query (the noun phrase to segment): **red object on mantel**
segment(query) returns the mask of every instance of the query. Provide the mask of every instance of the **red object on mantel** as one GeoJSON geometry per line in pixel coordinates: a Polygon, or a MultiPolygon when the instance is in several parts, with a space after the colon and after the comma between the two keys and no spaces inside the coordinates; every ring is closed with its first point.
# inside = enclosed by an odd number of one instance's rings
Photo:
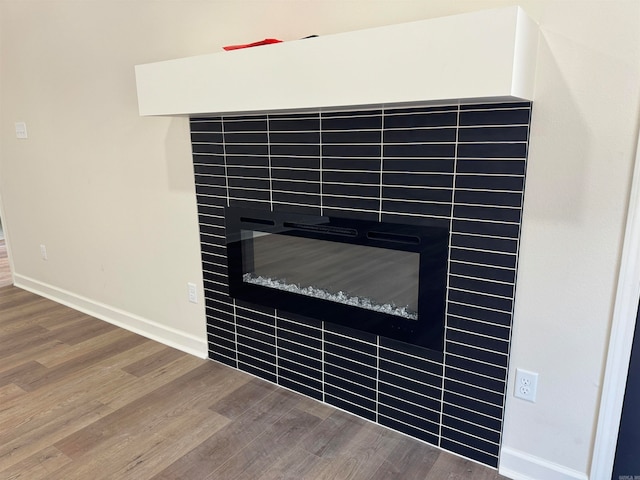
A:
{"type": "Polygon", "coordinates": [[[268,38],[261,41],[256,42],[247,44],[236,45],[224,46],[223,49],[227,51],[252,47],[264,45],[277,43],[281,43],[283,41],[281,40],[270,38],[268,38]]]}

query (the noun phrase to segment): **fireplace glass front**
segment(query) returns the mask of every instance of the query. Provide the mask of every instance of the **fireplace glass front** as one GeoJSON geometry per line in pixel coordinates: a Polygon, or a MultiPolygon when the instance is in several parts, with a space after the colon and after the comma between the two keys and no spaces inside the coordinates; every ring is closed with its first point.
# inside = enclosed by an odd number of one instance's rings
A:
{"type": "Polygon", "coordinates": [[[227,207],[226,214],[228,266],[230,295],[235,298],[347,326],[441,351],[443,342],[448,230],[442,227],[373,222],[333,217],[290,214],[227,207]]]}

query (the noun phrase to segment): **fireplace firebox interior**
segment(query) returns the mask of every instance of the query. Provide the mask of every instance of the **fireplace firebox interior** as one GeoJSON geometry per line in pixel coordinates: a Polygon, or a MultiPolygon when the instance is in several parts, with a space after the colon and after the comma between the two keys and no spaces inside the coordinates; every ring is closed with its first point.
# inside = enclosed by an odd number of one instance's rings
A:
{"type": "Polygon", "coordinates": [[[226,208],[226,219],[229,290],[232,297],[373,333],[439,351],[443,349],[445,299],[449,230],[443,227],[374,222],[354,219],[306,215],[238,208],[226,208]]]}

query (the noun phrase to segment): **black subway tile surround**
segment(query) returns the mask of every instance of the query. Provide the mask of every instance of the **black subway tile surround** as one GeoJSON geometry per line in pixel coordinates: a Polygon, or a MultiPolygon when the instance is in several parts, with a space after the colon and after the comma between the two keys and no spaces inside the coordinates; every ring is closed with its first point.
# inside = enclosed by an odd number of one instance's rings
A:
{"type": "Polygon", "coordinates": [[[531,107],[530,102],[515,102],[291,113],[191,118],[191,135],[199,219],[210,358],[493,467],[497,466],[503,417],[531,107]],[[451,228],[444,352],[437,352],[286,312],[237,301],[228,296],[223,208],[228,205],[384,221],[444,225],[451,228]]]}

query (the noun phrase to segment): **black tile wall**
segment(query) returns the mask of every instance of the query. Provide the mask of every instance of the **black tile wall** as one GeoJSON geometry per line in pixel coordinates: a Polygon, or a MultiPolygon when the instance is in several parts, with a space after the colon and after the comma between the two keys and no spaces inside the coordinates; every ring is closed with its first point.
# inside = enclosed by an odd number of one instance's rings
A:
{"type": "Polygon", "coordinates": [[[490,466],[497,466],[501,434],[513,308],[531,103],[519,102],[283,114],[268,114],[191,119],[194,169],[199,216],[210,358],[245,371],[490,466]],[[236,301],[228,296],[223,208],[228,205],[377,220],[443,224],[451,228],[444,354],[285,312],[236,301]]]}

